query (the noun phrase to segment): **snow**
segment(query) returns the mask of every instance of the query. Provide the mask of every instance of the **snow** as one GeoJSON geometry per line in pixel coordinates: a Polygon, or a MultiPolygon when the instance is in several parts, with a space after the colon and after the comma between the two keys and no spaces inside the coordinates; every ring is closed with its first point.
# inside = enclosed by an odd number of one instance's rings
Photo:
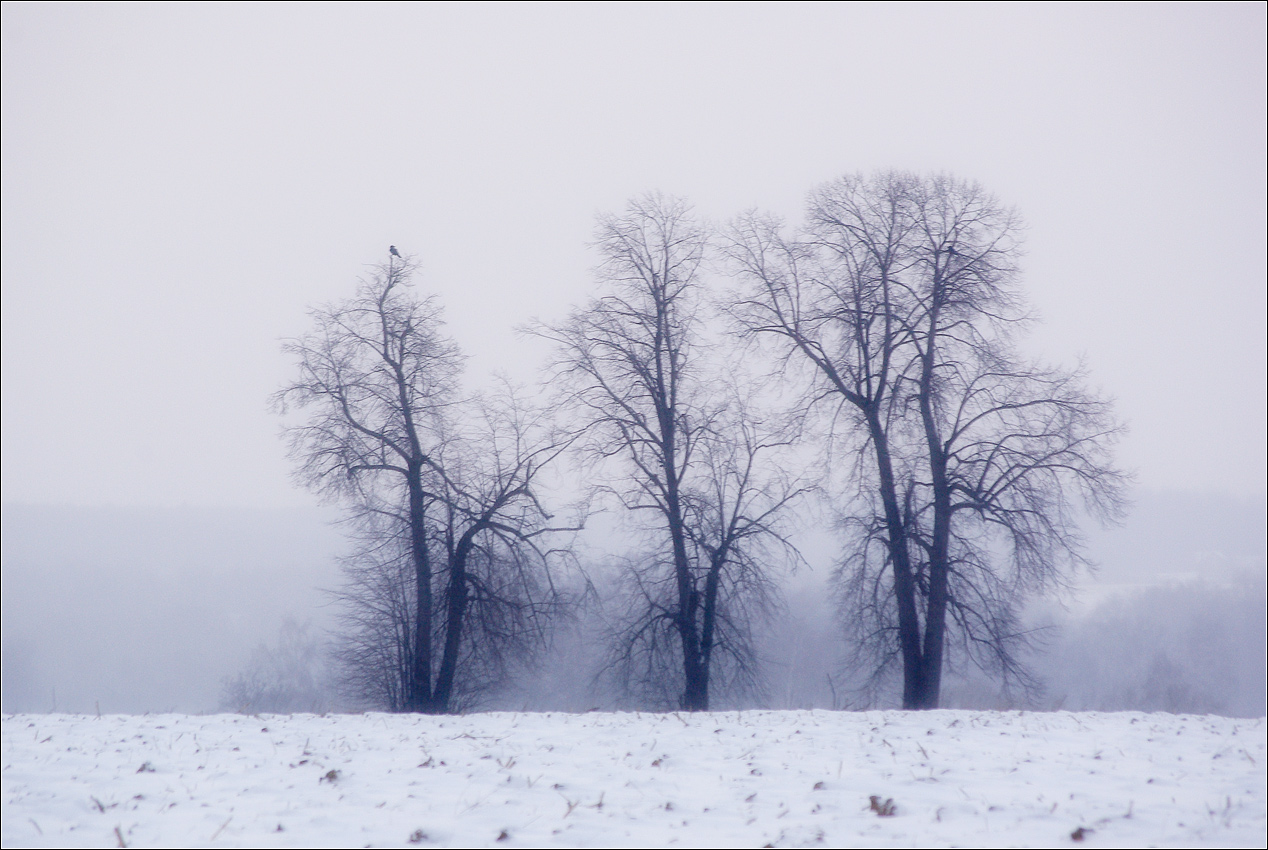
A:
{"type": "Polygon", "coordinates": [[[329,846],[840,846],[1266,846],[1265,720],[1206,716],[1126,713],[744,711],[691,714],[478,714],[442,717],[399,715],[132,716],[16,715],[3,718],[3,846],[193,846],[258,847],[329,846]]]}

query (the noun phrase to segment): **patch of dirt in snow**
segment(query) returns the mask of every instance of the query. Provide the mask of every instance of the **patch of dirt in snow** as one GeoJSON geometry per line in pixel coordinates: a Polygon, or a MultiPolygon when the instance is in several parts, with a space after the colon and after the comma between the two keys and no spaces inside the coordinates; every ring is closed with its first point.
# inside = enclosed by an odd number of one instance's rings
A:
{"type": "Polygon", "coordinates": [[[315,716],[125,716],[17,715],[3,718],[3,846],[72,846],[396,846],[400,847],[633,846],[1265,846],[1268,842],[1265,721],[1189,715],[1072,713],[749,711],[693,714],[480,714],[452,717],[371,714],[315,716]]]}

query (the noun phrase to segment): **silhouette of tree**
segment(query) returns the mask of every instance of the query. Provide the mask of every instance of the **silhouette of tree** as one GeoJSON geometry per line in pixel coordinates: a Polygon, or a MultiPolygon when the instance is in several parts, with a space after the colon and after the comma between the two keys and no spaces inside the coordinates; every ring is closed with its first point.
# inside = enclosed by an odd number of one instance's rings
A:
{"type": "Polygon", "coordinates": [[[607,292],[558,327],[539,327],[537,332],[558,342],[561,351],[553,380],[566,391],[562,406],[582,419],[589,457],[598,464],[613,464],[621,470],[603,489],[606,494],[634,514],[645,515],[645,550],[627,560],[612,660],[623,682],[646,695],[676,696],[679,706],[690,711],[709,708],[710,682],[724,670],[750,681],[755,670],[749,630],[753,617],[768,607],[772,598],[771,565],[792,551],[780,529],[780,516],[802,488],[767,462],[790,442],[783,431],[759,420],[720,372],[707,370],[703,340],[700,268],[708,239],[682,202],[651,195],[631,203],[625,215],[601,217],[597,242],[604,260],[599,272],[607,292]]]}
{"type": "Polygon", "coordinates": [[[345,566],[345,639],[339,654],[355,694],[393,710],[439,713],[455,710],[466,699],[495,683],[508,650],[522,651],[546,636],[546,620],[562,602],[549,576],[548,552],[540,543],[554,528],[535,491],[541,470],[564,449],[539,416],[508,391],[496,398],[461,399],[459,392],[460,356],[455,345],[441,334],[441,311],[434,297],[416,299],[408,286],[416,267],[412,259],[393,256],[361,283],[353,299],[312,312],[315,330],[285,346],[298,362],[300,376],[276,395],[278,409],[304,412],[308,419],[288,430],[300,482],[349,506],[360,547],[345,566]]]}
{"type": "Polygon", "coordinates": [[[1019,354],[1013,340],[1027,322],[1018,292],[1020,219],[978,186],[943,176],[927,178],[894,172],[842,178],[811,194],[807,224],[797,237],[786,238],[776,220],[751,214],[736,223],[728,253],[746,287],[733,311],[748,334],[778,339],[786,363],[807,368],[806,406],[827,406],[855,453],[854,471],[865,510],[851,522],[858,548],[844,562],[838,575],[856,648],[882,672],[894,661],[902,662],[904,708],[937,707],[948,635],[980,666],[1027,685],[1017,651],[1027,640],[1018,622],[1018,606],[1028,593],[1063,582],[1083,560],[1076,520],[1079,507],[1107,520],[1120,514],[1124,477],[1113,464],[1111,449],[1121,430],[1107,402],[1084,388],[1083,373],[1033,364],[1019,354]]]}

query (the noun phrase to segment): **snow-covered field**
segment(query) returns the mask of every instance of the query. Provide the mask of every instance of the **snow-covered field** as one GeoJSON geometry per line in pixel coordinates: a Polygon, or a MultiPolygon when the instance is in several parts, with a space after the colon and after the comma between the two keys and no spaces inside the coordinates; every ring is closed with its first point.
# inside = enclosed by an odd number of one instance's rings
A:
{"type": "Polygon", "coordinates": [[[1265,721],[1206,716],[1074,713],[749,711],[699,714],[479,714],[442,718],[399,715],[135,716],[16,715],[3,718],[3,846],[22,846],[703,846],[1108,846],[1266,846],[1265,721]]]}

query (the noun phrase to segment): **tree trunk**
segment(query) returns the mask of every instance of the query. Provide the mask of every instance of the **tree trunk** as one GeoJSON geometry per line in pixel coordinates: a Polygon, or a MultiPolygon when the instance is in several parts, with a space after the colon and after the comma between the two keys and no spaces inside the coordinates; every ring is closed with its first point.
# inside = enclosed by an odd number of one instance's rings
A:
{"type": "Polygon", "coordinates": [[[681,701],[682,708],[689,711],[708,710],[708,665],[703,662],[700,639],[696,624],[699,595],[695,589],[686,552],[686,542],[676,488],[672,488],[670,502],[671,513],[670,522],[679,601],[677,623],[683,654],[684,692],[681,701]]]}
{"type": "Polygon", "coordinates": [[[405,708],[409,711],[424,711],[431,702],[432,628],[432,573],[426,535],[425,504],[421,482],[421,464],[411,464],[409,471],[409,495],[411,551],[415,575],[415,602],[416,612],[408,692],[405,699],[405,708]]]}
{"type": "MultiPolygon", "coordinates": [[[[940,700],[940,690],[945,638],[945,621],[949,590],[951,493],[947,472],[948,459],[942,442],[934,409],[934,368],[939,329],[939,310],[936,300],[929,316],[929,327],[921,363],[919,406],[930,469],[930,481],[933,495],[934,519],[929,551],[929,589],[926,604],[925,628],[920,693],[915,708],[926,709],[937,708],[940,700]]],[[[940,277],[935,275],[935,300],[941,283],[940,277]]]]}
{"type": "Polygon", "coordinates": [[[880,413],[874,404],[863,409],[876,455],[887,534],[886,543],[894,576],[894,590],[899,622],[899,639],[903,662],[903,709],[921,708],[924,660],[915,585],[907,543],[907,531],[900,507],[887,436],[880,420],[880,413]]]}
{"type": "MultiPolygon", "coordinates": [[[[680,472],[677,468],[675,459],[677,430],[672,401],[673,391],[666,387],[666,375],[658,359],[657,370],[657,383],[660,389],[657,415],[661,437],[662,467],[665,478],[666,518],[670,534],[678,599],[677,627],[681,641],[684,678],[684,691],[680,704],[685,711],[708,710],[708,665],[703,662],[696,620],[699,598],[687,553],[686,531],[679,489],[680,472]]],[[[664,312],[659,316],[661,325],[664,321],[664,312]]]]}
{"type": "Polygon", "coordinates": [[[466,573],[465,569],[475,535],[480,528],[479,524],[468,530],[459,540],[453,554],[448,585],[446,591],[446,608],[445,641],[429,713],[446,713],[450,710],[453,688],[458,661],[463,623],[468,600],[466,573]]]}

